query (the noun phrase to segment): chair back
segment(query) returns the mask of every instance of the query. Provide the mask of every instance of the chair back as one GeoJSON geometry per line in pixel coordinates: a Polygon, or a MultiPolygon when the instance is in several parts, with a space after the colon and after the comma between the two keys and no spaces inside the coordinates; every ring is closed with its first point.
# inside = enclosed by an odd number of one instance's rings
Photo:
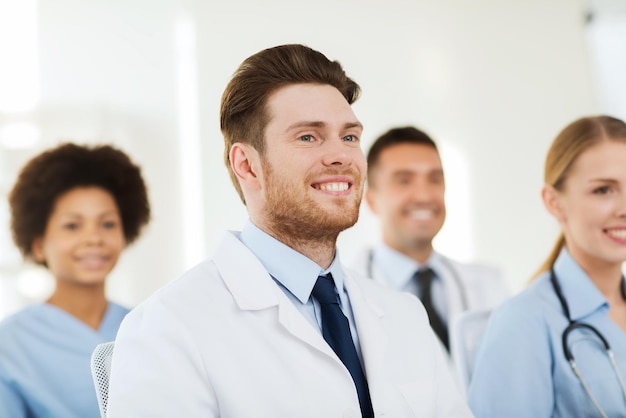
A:
{"type": "Polygon", "coordinates": [[[110,369],[114,346],[114,341],[100,344],[93,351],[91,359],[91,371],[99,406],[101,417],[105,418],[107,410],[110,369]]]}
{"type": "Polygon", "coordinates": [[[476,350],[487,325],[492,311],[490,310],[479,310],[475,311],[466,311],[460,314],[453,322],[451,328],[451,336],[450,345],[451,353],[460,380],[462,393],[467,396],[467,390],[472,377],[474,367],[476,350]]]}

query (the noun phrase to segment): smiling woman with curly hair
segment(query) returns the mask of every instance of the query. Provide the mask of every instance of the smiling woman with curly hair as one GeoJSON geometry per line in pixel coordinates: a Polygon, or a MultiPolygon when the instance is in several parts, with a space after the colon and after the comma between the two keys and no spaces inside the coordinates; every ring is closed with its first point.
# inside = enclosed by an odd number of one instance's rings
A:
{"type": "Polygon", "coordinates": [[[109,145],[87,146],[66,143],[45,151],[32,159],[23,167],[9,196],[13,240],[25,258],[47,267],[55,281],[55,289],[47,301],[26,308],[0,323],[0,417],[98,417],[99,410],[90,372],[90,355],[97,344],[113,340],[120,324],[128,309],[107,300],[105,293],[105,281],[125,247],[136,239],[151,217],[146,186],[139,167],[123,152],[109,145]]]}

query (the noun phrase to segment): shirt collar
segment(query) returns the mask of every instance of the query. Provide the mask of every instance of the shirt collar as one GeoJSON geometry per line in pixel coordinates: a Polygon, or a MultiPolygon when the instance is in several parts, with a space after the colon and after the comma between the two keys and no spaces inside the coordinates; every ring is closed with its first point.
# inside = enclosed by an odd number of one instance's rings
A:
{"type": "Polygon", "coordinates": [[[603,309],[608,310],[609,306],[608,302],[604,296],[597,288],[590,278],[571,256],[567,249],[563,248],[555,262],[553,268],[557,279],[569,308],[572,320],[579,320],[589,315],[598,310],[603,309]]]}
{"type": "Polygon", "coordinates": [[[437,270],[435,254],[434,251],[424,265],[421,265],[413,259],[381,242],[373,251],[374,262],[381,271],[389,284],[393,287],[399,289],[404,288],[409,281],[411,281],[416,271],[423,267],[430,266],[437,277],[437,270]]]}
{"type": "Polygon", "coordinates": [[[302,303],[307,303],[319,275],[331,273],[337,289],[344,290],[344,277],[337,248],[335,251],[335,257],[329,268],[325,270],[312,260],[271,236],[256,226],[250,220],[245,224],[240,237],[241,241],[251,250],[264,266],[270,275],[296,297],[302,303]]]}
{"type": "Polygon", "coordinates": [[[426,263],[426,265],[430,267],[433,270],[435,277],[441,277],[438,272],[450,271],[451,267],[449,261],[444,259],[445,256],[438,253],[433,250],[431,254],[426,263]]]}

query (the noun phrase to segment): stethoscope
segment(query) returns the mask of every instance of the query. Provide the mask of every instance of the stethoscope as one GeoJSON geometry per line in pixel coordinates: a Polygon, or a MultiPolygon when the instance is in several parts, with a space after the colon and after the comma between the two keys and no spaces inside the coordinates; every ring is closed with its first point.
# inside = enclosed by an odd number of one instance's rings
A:
{"type": "MultiPolygon", "coordinates": [[[[463,284],[457,271],[449,260],[444,256],[439,256],[443,263],[449,271],[459,291],[461,302],[462,307],[462,311],[466,311],[469,307],[467,299],[467,295],[466,290],[463,284]]],[[[370,249],[368,253],[366,268],[367,277],[374,278],[373,271],[373,264],[374,250],[370,249]]]]}
{"type": "MultiPolygon", "coordinates": [[[[564,354],[570,365],[573,371],[581,383],[585,391],[602,417],[608,418],[594,396],[577,366],[573,355],[567,343],[569,335],[576,329],[587,329],[597,336],[602,343],[609,358],[616,375],[618,379],[625,398],[626,400],[626,386],[617,365],[614,354],[607,340],[596,328],[589,324],[577,321],[571,319],[569,308],[555,274],[552,268],[551,273],[550,280],[562,307],[564,314],[568,320],[569,324],[562,333],[562,343],[564,354]]],[[[624,280],[622,280],[622,285],[621,289],[624,300],[626,300],[626,290],[624,286],[624,280]]]]}

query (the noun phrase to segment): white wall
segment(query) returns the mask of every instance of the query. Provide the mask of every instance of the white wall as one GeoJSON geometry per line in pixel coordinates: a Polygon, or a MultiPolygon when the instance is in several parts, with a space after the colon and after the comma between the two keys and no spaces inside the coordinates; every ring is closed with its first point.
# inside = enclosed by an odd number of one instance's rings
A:
{"type": "MultiPolygon", "coordinates": [[[[31,112],[0,113],[0,125],[6,126],[15,121],[29,121],[40,129],[40,141],[36,147],[18,150],[2,150],[8,164],[3,167],[4,193],[13,184],[17,171],[26,160],[44,148],[62,141],[70,140],[83,143],[110,142],[125,150],[141,165],[148,184],[153,210],[152,221],[142,238],[124,253],[110,280],[111,296],[124,303],[133,304],[144,298],[181,271],[182,247],[179,235],[181,212],[176,194],[180,187],[178,153],[173,38],[173,17],[178,13],[172,2],[148,2],[59,0],[52,2],[39,1],[37,10],[39,71],[41,89],[39,103],[31,112]]],[[[20,286],[19,275],[5,274],[5,287],[20,286]]],[[[21,263],[19,258],[5,264],[5,270],[13,271],[12,264],[21,263]]],[[[8,227],[3,224],[2,241],[8,242],[8,227]]]]}
{"type": "MultiPolygon", "coordinates": [[[[542,207],[539,196],[542,181],[543,159],[550,141],[567,122],[596,110],[584,37],[584,8],[582,2],[568,0],[551,2],[533,1],[397,1],[387,2],[384,8],[373,2],[349,1],[311,4],[298,13],[288,1],[269,12],[265,6],[247,7],[241,0],[220,8],[220,13],[208,5],[198,9],[198,19],[208,24],[201,29],[199,38],[206,42],[206,48],[200,48],[201,73],[209,75],[202,90],[211,93],[202,109],[210,178],[216,179],[209,196],[222,196],[226,204],[214,205],[208,232],[210,246],[214,245],[224,224],[238,226],[244,213],[231,210],[239,204],[233,191],[222,192],[228,178],[221,164],[222,145],[217,124],[218,98],[231,73],[242,59],[262,48],[285,42],[305,43],[342,62],[348,73],[361,84],[364,94],[354,107],[365,126],[365,150],[376,136],[396,124],[415,124],[427,130],[447,149],[456,150],[455,158],[465,159],[467,171],[458,173],[444,160],[448,174],[449,218],[437,242],[439,250],[452,256],[495,263],[504,269],[514,288],[519,288],[538,266],[556,238],[557,229],[542,207]],[[462,184],[468,184],[467,201],[456,202],[455,196],[462,184]]],[[[350,259],[363,244],[375,242],[379,236],[377,221],[364,205],[359,223],[340,238],[340,249],[345,259],[350,259]]]]}
{"type": "MultiPolygon", "coordinates": [[[[189,243],[212,250],[226,228],[239,228],[247,217],[222,164],[223,144],[218,123],[219,99],[229,77],[243,59],[261,49],[283,43],[304,43],[339,61],[364,90],[354,109],[365,126],[364,149],[382,131],[399,124],[414,124],[425,129],[441,143],[448,180],[449,219],[436,243],[441,251],[455,257],[489,262],[502,266],[514,287],[518,289],[544,258],[556,235],[556,227],[543,210],[539,199],[544,155],[553,136],[570,120],[598,110],[585,39],[583,0],[479,0],[471,2],[460,0],[390,0],[385,3],[357,0],[307,2],[234,0],[229,2],[120,0],[57,0],[39,3],[38,29],[41,96],[36,108],[24,113],[0,112],[0,128],[20,119],[37,124],[42,135],[38,147],[19,151],[0,150],[3,192],[7,192],[20,165],[31,155],[62,138],[93,142],[112,141],[129,152],[143,167],[149,185],[154,217],[146,233],[123,257],[110,282],[111,297],[132,306],[181,273],[200,257],[197,250],[190,255],[189,243]],[[186,56],[198,66],[181,78],[178,62],[181,52],[176,30],[184,19],[193,25],[196,49],[186,56]],[[205,218],[198,219],[189,203],[181,204],[182,184],[188,185],[204,205],[205,218]],[[180,164],[180,139],[186,135],[191,144],[197,138],[201,151],[195,160],[180,164]],[[198,225],[199,241],[184,241],[184,219],[198,225]],[[202,163],[203,176],[195,184],[183,168],[202,163]],[[185,81],[197,86],[197,97],[181,98],[179,88],[185,81]],[[196,112],[199,125],[183,130],[185,115],[196,112]]],[[[364,243],[374,243],[379,235],[376,219],[364,208],[358,224],[339,239],[343,258],[349,260],[364,243]]],[[[0,296],[9,294],[15,286],[21,261],[14,256],[0,263],[0,296]]],[[[4,223],[0,243],[10,242],[4,223]]]]}

